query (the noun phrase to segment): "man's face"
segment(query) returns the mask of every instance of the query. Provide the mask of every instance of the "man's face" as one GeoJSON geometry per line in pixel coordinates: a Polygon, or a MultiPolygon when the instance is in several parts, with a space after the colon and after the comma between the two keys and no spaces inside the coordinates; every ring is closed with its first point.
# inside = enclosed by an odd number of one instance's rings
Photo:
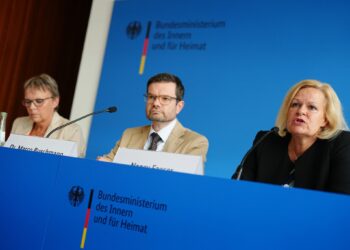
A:
{"type": "Polygon", "coordinates": [[[149,85],[148,90],[148,94],[149,98],[146,104],[146,115],[148,119],[154,122],[163,123],[167,123],[175,119],[176,117],[181,111],[184,105],[184,101],[176,101],[176,84],[171,82],[157,82],[149,85]]]}

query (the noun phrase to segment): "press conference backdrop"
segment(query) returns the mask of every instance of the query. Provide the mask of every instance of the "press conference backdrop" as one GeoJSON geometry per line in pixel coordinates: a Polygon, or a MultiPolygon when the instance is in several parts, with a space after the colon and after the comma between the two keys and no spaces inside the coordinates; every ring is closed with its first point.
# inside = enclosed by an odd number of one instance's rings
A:
{"type": "Polygon", "coordinates": [[[210,143],[206,166],[206,175],[229,178],[250,146],[257,130],[269,130],[273,125],[281,103],[288,89],[294,84],[303,79],[317,79],[331,84],[337,92],[343,104],[346,117],[350,118],[350,59],[350,2],[345,0],[320,1],[308,0],[234,0],[218,0],[208,1],[186,0],[169,1],[159,0],[128,0],[115,3],[95,107],[96,110],[113,105],[118,106],[118,114],[93,117],[88,145],[87,158],[94,158],[110,150],[126,128],[150,124],[145,115],[145,104],[142,97],[146,90],[145,85],[149,77],[160,72],[170,72],[180,76],[185,86],[185,108],[178,117],[184,126],[192,129],[206,136],[210,143]]]}

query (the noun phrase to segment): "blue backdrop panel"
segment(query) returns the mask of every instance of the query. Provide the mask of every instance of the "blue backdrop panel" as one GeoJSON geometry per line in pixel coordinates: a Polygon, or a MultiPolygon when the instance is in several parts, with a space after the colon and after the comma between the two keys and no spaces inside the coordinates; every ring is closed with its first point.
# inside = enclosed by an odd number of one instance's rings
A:
{"type": "Polygon", "coordinates": [[[145,1],[129,0],[115,3],[96,103],[96,110],[116,104],[120,110],[114,115],[93,117],[87,154],[89,159],[110,151],[125,128],[147,124],[144,112],[145,106],[142,96],[145,92],[146,81],[151,76],[160,72],[172,72],[182,79],[186,89],[185,100],[185,107],[179,118],[184,125],[207,136],[210,144],[206,169],[206,175],[229,178],[244,154],[248,150],[257,131],[261,129],[269,130],[273,126],[278,110],[287,90],[298,81],[311,78],[331,83],[340,96],[347,117],[349,117],[350,60],[350,14],[350,2],[343,0],[330,1],[296,0],[277,1],[239,0],[231,1],[227,0],[209,1],[183,0],[175,1],[153,0],[145,1]],[[141,56],[149,22],[149,45],[143,74],[139,74],[141,56]]]}
{"type": "Polygon", "coordinates": [[[196,176],[143,168],[132,167],[83,159],[55,156],[4,148],[0,147],[1,169],[0,179],[1,197],[0,217],[1,241],[1,249],[21,249],[66,250],[81,249],[82,236],[90,199],[90,191],[94,190],[91,200],[90,220],[88,224],[83,249],[93,249],[233,249],[348,249],[350,241],[348,235],[350,228],[350,196],[296,189],[286,189],[282,187],[241,181],[233,181],[220,178],[196,176]],[[78,186],[84,190],[84,198],[73,207],[69,193],[73,186],[78,186]],[[137,202],[129,202],[132,198],[137,202]],[[140,226],[137,230],[135,225],[140,226]]]}
{"type": "Polygon", "coordinates": [[[60,159],[52,155],[44,155],[45,162],[42,159],[43,154],[31,154],[29,155],[24,152],[6,149],[0,146],[0,157],[1,161],[0,166],[0,193],[1,197],[0,220],[0,235],[1,249],[13,250],[22,249],[42,249],[43,243],[43,237],[46,231],[50,213],[52,200],[56,177],[60,159]]]}

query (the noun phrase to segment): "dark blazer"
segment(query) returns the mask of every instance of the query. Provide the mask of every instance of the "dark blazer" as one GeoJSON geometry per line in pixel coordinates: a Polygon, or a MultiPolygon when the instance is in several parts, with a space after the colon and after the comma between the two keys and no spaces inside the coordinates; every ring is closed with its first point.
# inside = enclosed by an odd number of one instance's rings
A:
{"type": "MultiPolygon", "coordinates": [[[[288,133],[284,138],[275,133],[271,133],[248,156],[244,164],[241,179],[274,184],[282,185],[287,182],[291,168],[295,167],[295,181],[294,186],[303,188],[350,194],[350,132],[343,131],[334,138],[326,140],[319,139],[308,149],[293,164],[290,160],[288,154],[288,144],[291,137],[288,133]]],[[[260,131],[255,138],[255,142],[264,135],[267,131],[260,131]]]]}

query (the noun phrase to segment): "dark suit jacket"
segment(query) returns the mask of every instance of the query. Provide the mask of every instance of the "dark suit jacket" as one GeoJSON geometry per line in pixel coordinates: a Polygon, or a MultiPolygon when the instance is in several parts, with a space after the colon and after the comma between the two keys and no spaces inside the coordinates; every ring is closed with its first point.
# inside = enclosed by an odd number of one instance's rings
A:
{"type": "MultiPolygon", "coordinates": [[[[283,137],[273,133],[267,136],[247,158],[244,164],[241,179],[281,185],[285,184],[287,180],[292,166],[295,167],[295,187],[344,193],[350,194],[350,132],[343,131],[333,139],[325,140],[319,139],[301,156],[293,164],[290,160],[288,154],[288,144],[290,140],[290,135],[283,137]]],[[[260,131],[255,138],[255,142],[266,132],[260,131]]]]}
{"type": "MultiPolygon", "coordinates": [[[[205,162],[209,144],[207,138],[189,129],[183,127],[180,122],[177,121],[175,126],[165,144],[163,150],[165,152],[184,154],[197,155],[203,156],[202,157],[203,162],[205,162]]],[[[119,147],[129,148],[134,149],[143,149],[148,137],[151,127],[149,126],[144,126],[142,127],[130,128],[125,130],[121,138],[107,156],[112,161],[119,147]]]]}

